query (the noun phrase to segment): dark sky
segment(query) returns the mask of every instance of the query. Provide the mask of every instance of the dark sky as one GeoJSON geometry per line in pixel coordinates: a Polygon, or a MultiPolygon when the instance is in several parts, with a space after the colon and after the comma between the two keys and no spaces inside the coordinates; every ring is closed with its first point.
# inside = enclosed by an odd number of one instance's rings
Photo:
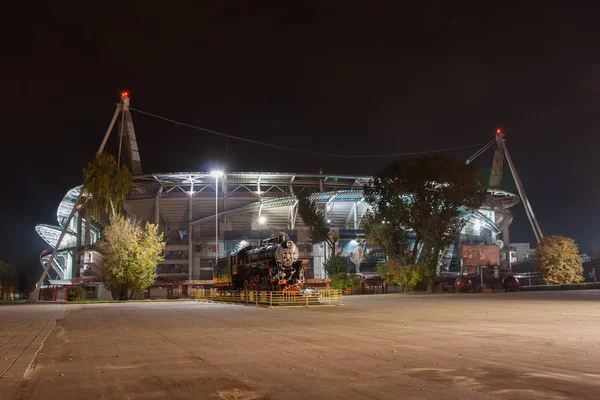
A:
{"type": "MultiPolygon", "coordinates": [[[[2,80],[2,162],[4,183],[0,213],[2,235],[0,257],[34,263],[45,244],[34,231],[35,223],[56,223],[56,207],[67,190],[81,182],[81,169],[93,156],[111,119],[120,90],[129,88],[133,107],[211,129],[286,146],[346,154],[406,152],[484,143],[492,139],[495,128],[500,125],[506,132],[509,147],[544,233],[573,236],[585,251],[600,242],[600,181],[597,163],[600,96],[599,10],[567,7],[567,2],[546,1],[510,7],[507,2],[495,2],[502,8],[442,1],[414,2],[425,5],[414,7],[362,1],[200,1],[167,2],[131,1],[117,3],[68,1],[5,10],[3,17],[2,80]]],[[[303,172],[375,173],[390,159],[342,160],[313,157],[229,141],[226,149],[225,139],[133,114],[144,172],[205,171],[214,163],[224,163],[230,171],[273,170],[303,172]]],[[[516,207],[511,241],[534,241],[520,204],[516,207]]],[[[491,167],[491,150],[477,160],[482,167],[491,167]]],[[[465,160],[476,148],[452,153],[465,160]]],[[[505,174],[505,189],[516,190],[511,178],[505,174]]]]}

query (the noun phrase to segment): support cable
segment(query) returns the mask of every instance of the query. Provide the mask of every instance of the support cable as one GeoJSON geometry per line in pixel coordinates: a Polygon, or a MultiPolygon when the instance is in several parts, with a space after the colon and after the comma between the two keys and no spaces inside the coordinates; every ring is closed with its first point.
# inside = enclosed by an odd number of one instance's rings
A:
{"type": "Polygon", "coordinates": [[[376,158],[393,157],[418,155],[459,150],[481,146],[481,144],[476,144],[447,148],[423,151],[399,153],[381,154],[359,155],[348,155],[318,152],[288,147],[232,135],[208,129],[185,123],[130,107],[130,110],[149,116],[166,121],[179,125],[232,139],[269,147],[293,152],[302,153],[319,156],[338,158],[376,158]]]}

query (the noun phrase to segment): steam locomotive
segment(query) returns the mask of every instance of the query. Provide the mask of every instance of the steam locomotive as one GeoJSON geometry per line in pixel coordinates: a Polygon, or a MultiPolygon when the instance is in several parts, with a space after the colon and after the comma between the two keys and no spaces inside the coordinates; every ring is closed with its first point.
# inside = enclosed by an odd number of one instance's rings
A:
{"type": "Polygon", "coordinates": [[[218,259],[213,276],[214,287],[225,289],[250,290],[264,290],[294,292],[303,290],[304,280],[304,268],[299,258],[299,251],[297,247],[284,232],[277,232],[267,239],[261,241],[261,245],[257,247],[250,245],[245,246],[229,256],[218,259]]]}

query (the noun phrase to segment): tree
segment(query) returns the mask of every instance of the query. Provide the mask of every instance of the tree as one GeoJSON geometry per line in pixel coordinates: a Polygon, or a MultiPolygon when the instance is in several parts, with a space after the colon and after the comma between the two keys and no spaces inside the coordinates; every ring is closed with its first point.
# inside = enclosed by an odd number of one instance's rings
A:
{"type": "Polygon", "coordinates": [[[121,202],[129,192],[132,178],[130,171],[125,166],[117,167],[117,163],[114,157],[109,153],[101,153],[94,158],[83,170],[84,183],[83,188],[85,195],[83,202],[90,212],[97,218],[103,212],[110,215],[114,215],[118,212],[121,202]]]}
{"type": "Polygon", "coordinates": [[[465,214],[479,208],[486,199],[486,188],[480,185],[477,179],[477,170],[473,164],[468,165],[458,161],[452,157],[440,154],[434,154],[414,158],[392,161],[365,189],[365,200],[372,206],[373,212],[368,216],[366,229],[371,240],[389,252],[390,256],[401,262],[407,262],[412,265],[418,265],[429,280],[428,290],[432,291],[436,276],[439,256],[444,249],[451,244],[467,221],[465,214]],[[414,241],[411,248],[407,248],[408,239],[405,235],[412,231],[414,241]],[[418,249],[419,244],[424,245],[420,255],[418,249]]]}
{"type": "Polygon", "coordinates": [[[18,285],[17,275],[17,271],[15,266],[3,260],[0,260],[0,300],[6,300],[10,299],[10,295],[14,292],[18,285]]]}
{"type": "Polygon", "coordinates": [[[19,295],[19,299],[24,299],[30,291],[35,288],[36,278],[36,274],[39,267],[39,262],[37,262],[32,265],[28,264],[16,264],[17,282],[17,287],[19,295]]]}
{"type": "Polygon", "coordinates": [[[544,281],[548,283],[570,283],[583,281],[583,273],[582,262],[576,242],[570,238],[558,235],[546,236],[540,241],[535,251],[533,263],[535,269],[541,276],[544,281]]]}
{"type": "Polygon", "coordinates": [[[327,259],[327,260],[323,265],[324,270],[325,270],[329,277],[331,277],[336,274],[341,273],[347,273],[347,267],[345,262],[343,258],[337,255],[334,255],[327,259]]]}
{"type": "Polygon", "coordinates": [[[391,215],[394,211],[390,212],[385,218],[382,213],[378,214],[368,212],[365,218],[364,229],[367,242],[379,245],[387,257],[401,264],[405,263],[409,241],[408,234],[400,216],[396,217],[391,215]]]}
{"type": "Polygon", "coordinates": [[[139,227],[139,223],[116,214],[111,217],[109,225],[105,228],[103,241],[99,243],[99,248],[105,258],[101,270],[102,277],[111,289],[120,290],[122,299],[130,298],[134,293],[145,291],[154,281],[156,277],[155,268],[157,262],[163,259],[162,255],[165,245],[162,233],[158,234],[158,226],[147,222],[144,228],[139,227]]]}
{"type": "Polygon", "coordinates": [[[414,264],[403,265],[391,257],[386,263],[378,266],[377,270],[383,281],[391,285],[400,286],[403,291],[411,291],[416,289],[423,281],[426,277],[424,274],[424,270],[422,265],[412,265],[414,264]]]}
{"type": "Polygon", "coordinates": [[[330,229],[327,225],[324,217],[321,211],[316,206],[315,202],[311,201],[309,194],[304,191],[297,194],[298,208],[298,212],[303,222],[310,230],[310,239],[313,244],[325,242],[332,251],[338,238],[338,237],[330,231],[330,229]]]}

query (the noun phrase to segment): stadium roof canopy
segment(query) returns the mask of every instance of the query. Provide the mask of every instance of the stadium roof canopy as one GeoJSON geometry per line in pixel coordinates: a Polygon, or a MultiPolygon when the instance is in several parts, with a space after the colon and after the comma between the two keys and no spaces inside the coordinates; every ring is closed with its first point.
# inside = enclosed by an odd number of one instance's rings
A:
{"type": "MultiPolygon", "coordinates": [[[[371,181],[373,177],[364,175],[320,174],[265,172],[230,172],[219,178],[220,190],[233,197],[235,193],[251,194],[259,198],[292,195],[304,189],[308,189],[314,193],[325,192],[336,192],[357,190],[362,191],[363,187],[371,181]]],[[[176,173],[159,173],[137,176],[133,177],[133,192],[127,199],[151,198],[156,197],[178,197],[182,196],[201,197],[204,191],[208,189],[214,193],[215,187],[215,178],[211,176],[210,172],[180,172],[176,173]]],[[[515,194],[498,189],[488,189],[488,206],[492,208],[510,208],[519,202],[519,198],[515,194]]]]}

